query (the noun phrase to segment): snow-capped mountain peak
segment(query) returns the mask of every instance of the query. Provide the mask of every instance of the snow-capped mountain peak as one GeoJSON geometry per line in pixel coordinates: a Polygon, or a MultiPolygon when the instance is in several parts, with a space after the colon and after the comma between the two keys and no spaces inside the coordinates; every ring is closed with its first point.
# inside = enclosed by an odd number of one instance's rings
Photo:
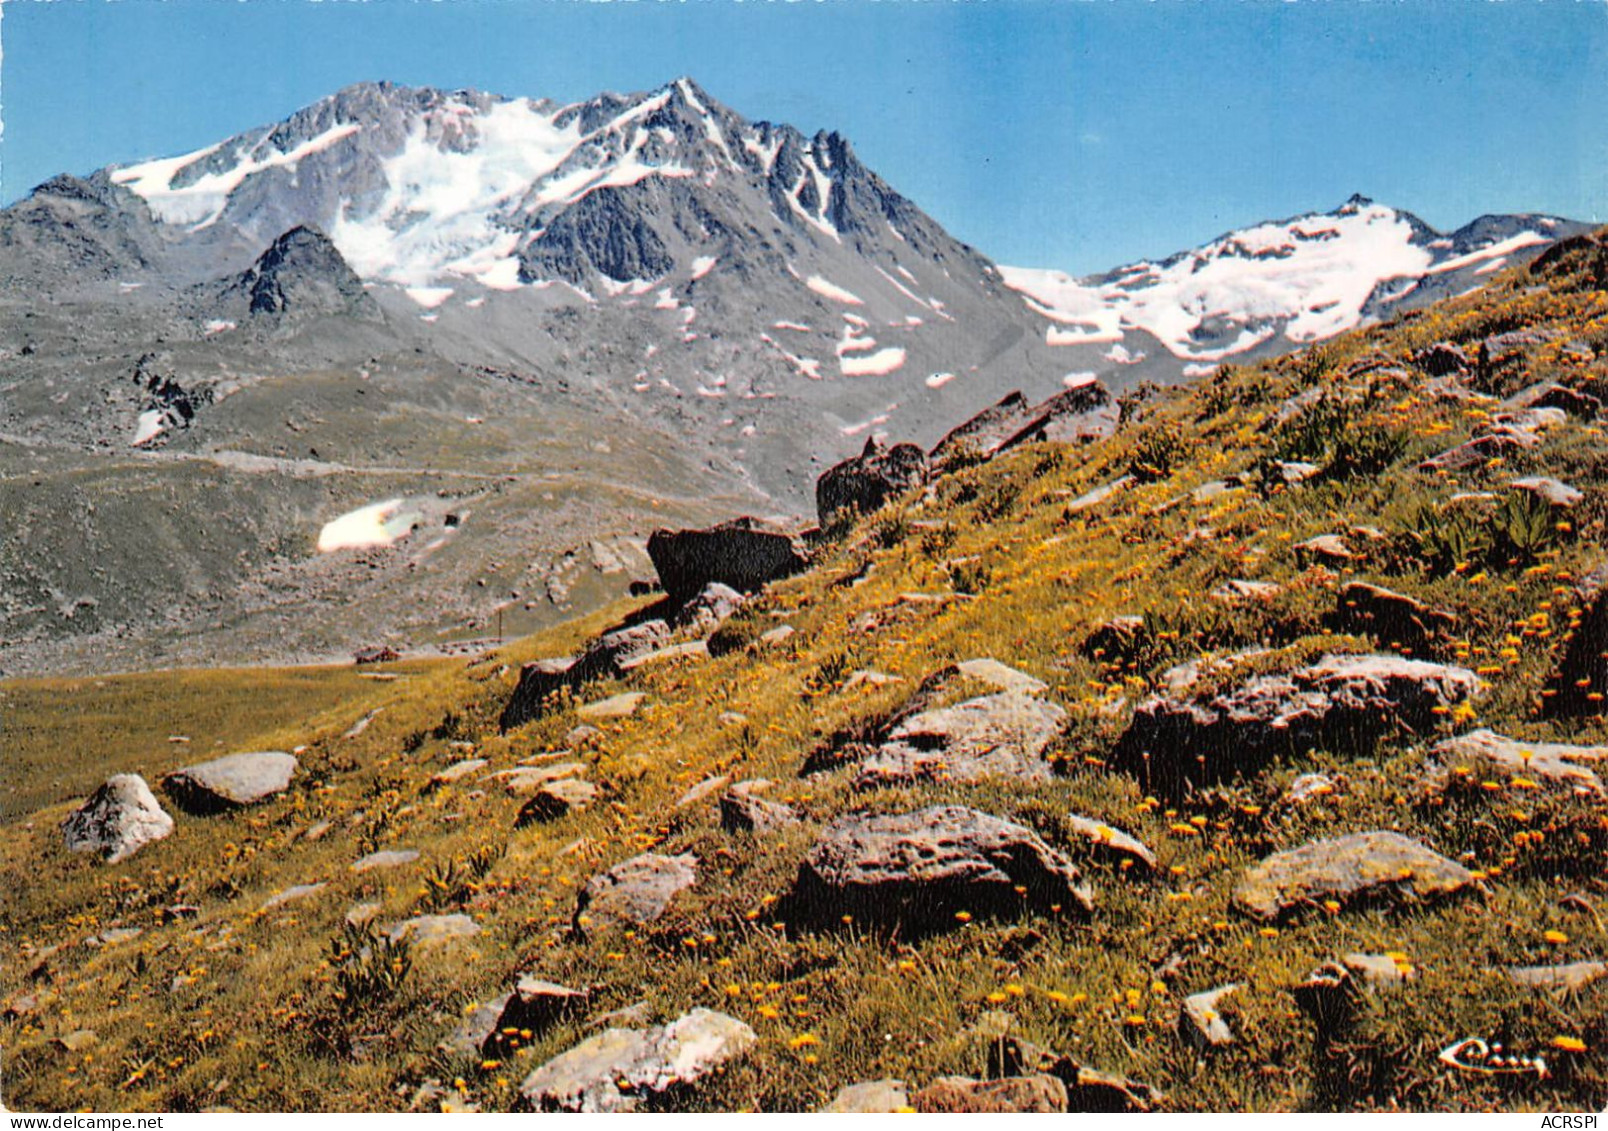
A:
{"type": "Polygon", "coordinates": [[[1141,261],[1096,277],[1076,279],[1062,272],[1001,267],[1006,283],[1021,292],[1030,308],[1047,319],[1046,340],[1049,345],[1120,343],[1131,331],[1147,331],[1177,358],[1198,365],[1251,354],[1282,339],[1297,344],[1324,339],[1354,327],[1407,298],[1427,279],[1455,273],[1479,274],[1500,268],[1513,253],[1552,241],[1562,222],[1550,217],[1487,217],[1445,237],[1414,216],[1356,194],[1332,212],[1308,214],[1233,231],[1200,247],[1155,262],[1141,261]]]}

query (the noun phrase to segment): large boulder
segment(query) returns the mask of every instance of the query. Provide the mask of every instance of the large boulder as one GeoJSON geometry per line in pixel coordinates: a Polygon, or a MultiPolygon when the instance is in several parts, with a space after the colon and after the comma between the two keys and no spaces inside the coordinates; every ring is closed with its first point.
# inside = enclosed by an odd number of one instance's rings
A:
{"type": "Polygon", "coordinates": [[[162,787],[183,809],[198,814],[215,813],[260,802],[287,789],[299,764],[292,754],[272,751],[233,754],[172,772],[163,779],[162,787]]]}
{"type": "Polygon", "coordinates": [[[755,592],[767,583],[803,571],[811,559],[798,530],[751,517],[743,517],[706,529],[658,530],[649,539],[648,552],[667,595],[678,605],[688,602],[714,581],[743,593],[755,592]]]}
{"type": "Polygon", "coordinates": [[[1237,908],[1256,919],[1271,920],[1330,900],[1343,905],[1364,901],[1411,905],[1431,902],[1467,890],[1475,884],[1475,876],[1460,864],[1443,857],[1415,841],[1394,832],[1365,832],[1314,842],[1271,855],[1247,870],[1234,890],[1233,901],[1237,908]]]}
{"type": "Polygon", "coordinates": [[[67,849],[77,852],[97,852],[106,863],[116,863],[132,855],[145,845],[165,838],[173,831],[174,821],[160,806],[143,778],[136,774],[119,774],[108,779],[87,801],[64,820],[61,829],[67,849]]]}
{"type": "Polygon", "coordinates": [[[845,514],[869,514],[883,506],[886,502],[924,483],[927,475],[927,456],[919,446],[906,443],[888,447],[880,437],[872,436],[859,455],[833,466],[818,479],[816,486],[818,520],[823,529],[845,514]]]}
{"type": "Polygon", "coordinates": [[[698,858],[690,853],[672,857],[648,853],[627,860],[589,879],[579,896],[573,926],[577,935],[618,925],[643,926],[656,920],[666,911],[675,894],[696,885],[698,858]]]}
{"type": "Polygon", "coordinates": [[[921,780],[978,781],[988,777],[1013,777],[1028,780],[1046,780],[1052,773],[1041,754],[1062,729],[1068,716],[1059,706],[1020,692],[1006,692],[916,714],[899,723],[880,747],[864,761],[855,783],[862,788],[921,780]]]}
{"type": "Polygon", "coordinates": [[[627,1112],[636,1110],[653,1097],[705,1078],[748,1051],[758,1041],[755,1032],[742,1021],[723,1013],[698,1007],[666,1026],[643,1030],[609,1028],[541,1065],[527,1076],[519,1088],[524,1101],[538,1111],[627,1112]]]}
{"type": "Polygon", "coordinates": [[[919,931],[959,926],[957,916],[1012,915],[1025,908],[1091,913],[1093,898],[1075,865],[1028,828],[961,806],[940,806],[903,814],[877,815],[853,812],[828,825],[801,865],[785,915],[803,925],[837,923],[846,914],[854,921],[919,931]]]}
{"type": "Polygon", "coordinates": [[[1320,746],[1342,752],[1365,748],[1399,727],[1417,730],[1433,727],[1442,713],[1481,694],[1480,677],[1466,668],[1385,655],[1332,655],[1291,673],[1256,676],[1228,690],[1202,698],[1169,694],[1153,696],[1142,703],[1113,755],[1113,767],[1138,777],[1145,788],[1178,797],[1189,789],[1230,778],[1237,773],[1253,774],[1275,756],[1297,756],[1320,746]]]}

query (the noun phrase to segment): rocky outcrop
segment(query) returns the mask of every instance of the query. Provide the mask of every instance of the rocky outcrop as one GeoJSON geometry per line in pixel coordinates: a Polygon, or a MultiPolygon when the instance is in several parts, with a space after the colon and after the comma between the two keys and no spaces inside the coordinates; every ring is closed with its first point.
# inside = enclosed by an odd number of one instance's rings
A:
{"type": "Polygon", "coordinates": [[[656,920],[666,911],[676,894],[697,884],[698,858],[690,853],[672,857],[649,853],[629,859],[600,874],[591,877],[579,897],[573,923],[575,934],[582,935],[620,925],[643,926],[656,920]]]}
{"type": "Polygon", "coordinates": [[[524,1101],[537,1111],[627,1112],[639,1109],[645,1102],[672,1089],[687,1086],[715,1072],[747,1052],[758,1040],[750,1026],[724,1013],[698,1007],[666,1026],[643,1030],[611,1028],[554,1057],[529,1074],[519,1088],[524,1101]]]}
{"type": "Polygon", "coordinates": [[[230,755],[173,772],[163,779],[162,787],[183,809],[196,814],[210,814],[257,803],[286,790],[299,764],[293,755],[283,752],[251,752],[230,755]]]}
{"type": "Polygon", "coordinates": [[[222,298],[226,308],[242,301],[248,314],[255,317],[307,317],[344,315],[379,320],[379,307],[332,242],[314,226],[297,226],[281,234],[245,273],[235,280],[222,298]]]}
{"type": "Polygon", "coordinates": [[[747,516],[705,529],[657,530],[649,539],[648,552],[667,595],[677,604],[688,602],[709,584],[717,582],[743,593],[755,592],[769,582],[795,574],[808,567],[811,558],[798,530],[747,516]]]}
{"type": "Polygon", "coordinates": [[[591,1000],[588,992],[527,975],[518,977],[513,991],[499,1000],[501,1004],[493,1024],[480,1043],[480,1051],[487,1056],[499,1056],[513,1051],[516,1044],[537,1039],[559,1021],[572,1015],[591,1000]]]}
{"type": "Polygon", "coordinates": [[[1476,697],[1482,690],[1478,676],[1468,669],[1387,655],[1330,655],[1313,665],[1286,674],[1260,675],[1228,690],[1203,698],[1159,695],[1142,702],[1113,756],[1113,767],[1136,776],[1146,788],[1174,795],[1242,773],[1251,774],[1277,755],[1299,755],[1319,746],[1343,752],[1364,747],[1398,728],[1427,729],[1435,724],[1439,712],[1476,697]]]}
{"type": "Polygon", "coordinates": [[[1051,768],[1041,755],[1066,722],[1066,712],[1059,706],[1020,692],[1004,692],[913,715],[899,723],[875,752],[865,759],[854,783],[861,788],[923,780],[976,781],[991,777],[1011,777],[1040,781],[1051,776],[1051,768]]]}
{"type": "Polygon", "coordinates": [[[829,824],[804,860],[784,914],[790,922],[806,925],[838,923],[845,914],[857,923],[895,927],[910,932],[956,927],[964,917],[1014,915],[1026,909],[1089,913],[1093,907],[1092,894],[1074,865],[1031,830],[989,814],[958,806],[940,806],[905,814],[875,815],[854,812],[829,824]]]}
{"type": "Polygon", "coordinates": [[[1344,905],[1367,901],[1409,906],[1431,902],[1471,889],[1475,877],[1464,867],[1397,833],[1369,832],[1317,841],[1270,856],[1247,870],[1234,890],[1233,905],[1255,919],[1270,920],[1329,901],[1344,905]]]}
{"type": "Polygon", "coordinates": [[[861,453],[832,467],[819,478],[816,485],[817,520],[824,529],[842,516],[856,513],[864,515],[880,509],[887,501],[923,484],[927,475],[927,456],[919,446],[906,443],[889,447],[881,438],[873,436],[866,444],[861,453]]]}
{"type": "Polygon", "coordinates": [[[1069,442],[1102,439],[1115,433],[1121,410],[1103,384],[1091,380],[1064,391],[1038,404],[1030,404],[1020,391],[1014,392],[951,431],[934,447],[930,455],[931,469],[939,473],[969,459],[989,458],[1027,442],[1069,442]]]}
{"type": "Polygon", "coordinates": [[[1455,629],[1457,622],[1455,615],[1444,610],[1430,608],[1415,598],[1367,582],[1354,581],[1345,585],[1340,591],[1334,616],[1339,631],[1370,636],[1384,644],[1397,646],[1413,653],[1422,653],[1455,629]]]}
{"type": "Polygon", "coordinates": [[[61,830],[67,849],[76,852],[96,852],[107,864],[115,864],[131,856],[144,846],[167,837],[174,830],[174,820],[160,806],[143,778],[136,774],[119,774],[110,778],[76,810],[63,821],[61,830]]]}

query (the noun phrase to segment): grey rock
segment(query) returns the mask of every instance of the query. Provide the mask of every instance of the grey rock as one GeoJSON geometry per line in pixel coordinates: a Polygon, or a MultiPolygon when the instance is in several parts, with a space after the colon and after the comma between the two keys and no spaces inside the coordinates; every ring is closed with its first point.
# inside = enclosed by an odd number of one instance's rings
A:
{"type": "Polygon", "coordinates": [[[1444,740],[1431,749],[1431,755],[1440,765],[1440,779],[1456,760],[1466,760],[1493,765],[1512,774],[1525,776],[1539,783],[1577,789],[1599,796],[1604,794],[1604,784],[1592,767],[1608,760],[1608,747],[1595,747],[1517,740],[1500,735],[1488,729],[1478,730],[1444,740]]]}
{"type": "Polygon", "coordinates": [[[628,717],[635,714],[648,697],[644,692],[625,692],[577,708],[575,713],[578,718],[590,720],[604,720],[628,717]]]}
{"type": "Polygon", "coordinates": [[[286,752],[253,752],[234,754],[179,770],[164,777],[162,787],[180,806],[193,813],[209,814],[260,802],[287,789],[298,766],[296,757],[286,752]]]}
{"type": "Polygon", "coordinates": [[[456,914],[416,916],[399,922],[387,929],[386,934],[393,942],[407,941],[417,948],[425,948],[475,936],[481,933],[481,928],[468,914],[456,914]]]}
{"type": "Polygon", "coordinates": [[[1350,953],[1343,956],[1341,962],[1361,984],[1378,988],[1389,988],[1417,979],[1416,969],[1408,963],[1400,961],[1386,954],[1350,953]]]}
{"type": "Polygon", "coordinates": [[[693,598],[676,612],[675,623],[677,628],[694,631],[701,635],[706,636],[714,632],[746,602],[746,596],[729,586],[716,581],[708,584],[693,598]]]}
{"type": "Polygon", "coordinates": [[[1032,831],[1000,818],[961,806],[941,806],[904,814],[876,815],[853,813],[839,818],[823,831],[800,868],[785,916],[788,922],[835,924],[846,914],[856,922],[897,926],[912,931],[957,927],[959,911],[978,916],[1014,915],[1028,908],[1091,913],[1093,898],[1075,866],[1032,831]]]}
{"type": "Polygon", "coordinates": [[[457,761],[433,775],[430,780],[430,786],[438,787],[454,783],[471,774],[489,764],[487,759],[478,758],[457,761]]]}
{"type": "Polygon", "coordinates": [[[720,801],[721,824],[726,831],[764,834],[799,823],[798,813],[790,806],[756,796],[772,784],[762,778],[738,783],[722,795],[720,801]]]}
{"type": "Polygon", "coordinates": [[[589,992],[526,975],[519,977],[513,991],[498,1000],[503,1003],[494,1023],[479,1045],[480,1051],[487,1055],[499,1055],[511,1052],[519,1045],[538,1039],[555,1024],[585,1007],[590,998],[589,992]]]}
{"type": "Polygon", "coordinates": [[[484,779],[496,783],[507,793],[514,796],[532,794],[555,782],[579,776],[586,772],[586,765],[578,762],[557,762],[538,766],[521,766],[495,772],[484,779]]]}
{"type": "Polygon", "coordinates": [[[499,720],[499,728],[504,732],[541,717],[551,709],[561,693],[572,689],[579,683],[572,671],[576,664],[576,657],[560,657],[532,661],[522,667],[519,681],[499,720]]]}
{"type": "Polygon", "coordinates": [[[1566,509],[1574,507],[1585,499],[1585,493],[1579,489],[1549,477],[1534,476],[1517,479],[1509,483],[1512,489],[1530,493],[1544,500],[1553,506],[1566,509]]]}
{"type": "Polygon", "coordinates": [[[1021,693],[1030,695],[1043,693],[1048,690],[1048,685],[1042,680],[988,657],[965,660],[956,665],[956,670],[960,675],[991,685],[1000,691],[1021,693]]]}
{"type": "Polygon", "coordinates": [[[595,784],[581,779],[569,778],[546,783],[522,806],[516,818],[516,827],[522,827],[529,824],[551,822],[571,813],[586,809],[596,800],[600,791],[595,784]]]}
{"type": "Polygon", "coordinates": [[[1608,976],[1608,963],[1592,961],[1584,961],[1568,964],[1549,966],[1511,966],[1504,969],[1510,981],[1519,986],[1541,989],[1578,990],[1608,976]]]}
{"type": "Polygon", "coordinates": [[[1373,743],[1399,726],[1421,729],[1435,726],[1440,708],[1452,708],[1481,694],[1480,678],[1468,669],[1387,655],[1330,655],[1312,665],[1286,674],[1262,675],[1208,698],[1188,698],[1173,694],[1154,696],[1142,702],[1112,757],[1113,768],[1136,775],[1147,788],[1175,795],[1240,773],[1252,774],[1277,755],[1299,755],[1319,746],[1342,751],[1373,743]]]}
{"type": "Polygon", "coordinates": [[[394,868],[415,862],[420,858],[420,851],[412,849],[382,850],[368,854],[349,865],[349,871],[359,874],[373,870],[394,868]]]}
{"type": "Polygon", "coordinates": [[[136,774],[119,774],[110,778],[61,824],[61,831],[67,848],[73,852],[97,852],[107,864],[115,864],[131,856],[144,846],[167,837],[174,829],[173,819],[162,809],[143,778],[136,774]]]}
{"type": "Polygon", "coordinates": [[[729,775],[720,775],[707,778],[685,791],[674,804],[677,809],[686,808],[702,802],[726,787],[730,781],[729,775]]]}
{"type": "Polygon", "coordinates": [[[519,1088],[525,1101],[539,1111],[622,1112],[637,1110],[647,1099],[705,1078],[748,1051],[758,1040],[751,1027],[728,1015],[698,1007],[668,1025],[644,1030],[611,1028],[554,1057],[527,1076],[519,1088]]]}
{"type": "Polygon", "coordinates": [[[289,903],[316,895],[327,887],[326,882],[294,885],[271,896],[263,903],[261,910],[266,912],[277,908],[289,903]]]}
{"type": "Polygon", "coordinates": [[[513,995],[511,991],[486,1002],[476,1005],[450,1033],[438,1043],[438,1048],[449,1055],[465,1057],[480,1057],[484,1049],[498,1032],[499,1020],[513,995]]]}
{"type": "Polygon", "coordinates": [[[1179,1018],[1179,1031],[1186,1041],[1200,1049],[1225,1047],[1235,1042],[1235,1035],[1222,1014],[1220,1000],[1240,989],[1239,983],[1231,983],[1191,995],[1184,999],[1179,1018]]]}
{"type": "Polygon", "coordinates": [[[1141,864],[1147,871],[1156,868],[1156,859],[1152,850],[1132,835],[1103,822],[1079,815],[1069,815],[1063,819],[1069,832],[1089,843],[1096,851],[1141,864]]]}
{"type": "Polygon", "coordinates": [[[666,910],[676,894],[696,885],[698,860],[692,853],[672,857],[648,853],[627,860],[600,874],[591,877],[580,894],[574,918],[574,929],[578,935],[619,925],[642,926],[657,920],[666,910]]]}
{"type": "Polygon", "coordinates": [[[1227,581],[1210,591],[1209,596],[1216,600],[1231,604],[1256,601],[1267,602],[1284,591],[1282,586],[1271,582],[1236,578],[1227,581]]]}
{"type": "Polygon", "coordinates": [[[1334,794],[1337,789],[1336,783],[1326,775],[1319,773],[1303,773],[1296,778],[1281,797],[1282,802],[1288,805],[1300,805],[1320,797],[1334,794]]]}
{"type": "Polygon", "coordinates": [[[1314,842],[1270,856],[1247,870],[1234,890],[1233,905],[1253,918],[1269,920],[1329,899],[1344,905],[1363,899],[1385,901],[1403,906],[1428,903],[1469,890],[1476,881],[1467,869],[1408,838],[1392,832],[1367,832],[1314,842]]]}
{"type": "Polygon", "coordinates": [[[1521,410],[1540,407],[1557,408],[1584,420],[1595,420],[1602,411],[1602,400],[1594,395],[1553,382],[1543,382],[1526,388],[1503,402],[1503,408],[1521,410]]]}
{"type": "Polygon", "coordinates": [[[862,789],[892,783],[926,780],[976,781],[995,776],[1042,780],[1051,776],[1051,768],[1041,755],[1065,724],[1066,712],[1057,705],[1016,691],[966,701],[955,706],[927,711],[906,718],[893,729],[884,743],[864,761],[854,783],[862,789]]]}
{"type": "Polygon", "coordinates": [[[984,1081],[958,1076],[941,1076],[911,1096],[911,1104],[918,1113],[1063,1113],[1069,1109],[1066,1085],[1055,1076],[1045,1073],[1024,1076],[1010,1076],[984,1081]]]}
{"type": "Polygon", "coordinates": [[[1115,433],[1120,413],[1117,404],[1104,385],[1096,381],[1065,390],[1040,403],[1032,404],[1020,391],[1013,392],[951,431],[932,449],[929,458],[932,471],[940,474],[970,458],[988,458],[1031,441],[1073,442],[1103,439],[1115,433]]]}
{"type": "Polygon", "coordinates": [[[840,1089],[832,1100],[818,1111],[822,1113],[895,1113],[904,1111],[911,1106],[908,1091],[903,1081],[887,1078],[849,1085],[840,1089]]]}

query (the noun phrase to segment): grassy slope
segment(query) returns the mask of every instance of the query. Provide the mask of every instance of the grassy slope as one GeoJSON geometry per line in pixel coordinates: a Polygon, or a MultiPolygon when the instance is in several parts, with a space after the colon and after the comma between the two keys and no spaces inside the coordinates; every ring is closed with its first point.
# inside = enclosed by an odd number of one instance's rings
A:
{"type": "MultiPolygon", "coordinates": [[[[639,717],[609,724],[578,752],[607,802],[551,825],[512,829],[519,800],[470,783],[426,793],[427,777],[474,747],[496,769],[561,746],[575,719],[567,710],[502,737],[494,725],[522,659],[561,652],[603,619],[525,641],[484,662],[446,664],[349,699],[351,673],[320,671],[268,721],[227,711],[258,676],[228,673],[184,687],[230,749],[304,743],[303,770],[289,796],[231,818],[178,818],[176,835],[111,869],[65,853],[54,830],[67,804],[7,822],[4,992],[17,992],[27,949],[58,942],[51,1004],[5,1028],[7,1104],[43,1108],[394,1108],[432,1076],[492,1109],[510,1106],[524,1072],[585,1035],[584,1018],[562,1024],[504,1063],[482,1065],[434,1050],[463,1009],[496,994],[516,971],[594,988],[594,1014],[644,1000],[659,1019],[701,1004],[738,1014],[760,1033],[759,1048],[721,1080],[676,1100],[685,1107],[809,1108],[855,1080],[981,1072],[994,1012],[1008,1012],[1019,1035],[1161,1087],[1176,1110],[1374,1107],[1580,1108],[1608,1100],[1606,989],[1561,998],[1515,990],[1490,967],[1604,957],[1608,944],[1596,919],[1559,906],[1570,891],[1600,900],[1608,841],[1598,806],[1497,780],[1430,804],[1413,787],[1427,734],[1347,756],[1321,750],[1170,810],[1100,764],[1130,711],[1163,668],[1203,651],[1267,645],[1289,658],[1370,646],[1324,628],[1339,582],[1361,576],[1459,611],[1460,631],[1441,656],[1480,667],[1491,690],[1447,730],[1486,725],[1523,737],[1608,742],[1604,722],[1544,723],[1534,709],[1568,622],[1574,582],[1600,558],[1608,482],[1601,432],[1572,420],[1505,464],[1437,477],[1412,465],[1466,436],[1490,406],[1433,398],[1420,375],[1345,377],[1352,362],[1375,353],[1400,364],[1421,346],[1527,326],[1565,331],[1479,379],[1499,394],[1549,376],[1604,393],[1605,295],[1517,275],[1428,313],[1150,401],[1116,441],[1089,449],[1037,447],[962,473],[868,521],[813,573],[775,586],[732,630],[794,625],[788,644],[642,671],[630,683],[650,696],[639,717]],[[788,937],[771,914],[819,826],[850,807],[898,810],[954,799],[1031,825],[1081,859],[1097,890],[1093,920],[973,921],[919,943],[859,929],[788,937]],[[854,795],[845,769],[801,778],[803,759],[834,730],[886,716],[922,678],[948,661],[989,654],[1044,678],[1074,719],[1056,751],[1067,772],[1044,784],[935,785],[854,795]],[[1487,872],[1486,895],[1419,912],[1348,910],[1263,928],[1229,909],[1235,876],[1265,853],[1324,835],[1397,828],[1487,872]],[[1441,562],[1421,537],[1425,507],[1535,471],[1587,488],[1589,499],[1527,556],[1503,550],[1441,562]],[[396,993],[343,1013],[326,959],[349,906],[379,900],[384,918],[461,905],[487,929],[469,942],[422,953],[396,993]],[[698,854],[702,882],[651,929],[575,942],[566,933],[577,890],[592,873],[646,849],[698,854]],[[1348,1039],[1323,1051],[1288,989],[1318,962],[1352,951],[1404,953],[1417,981],[1372,998],[1348,1039]],[[713,801],[675,808],[688,787],[714,774],[768,778],[808,819],[765,840],[720,831],[713,801]],[[1345,438],[1357,459],[1383,451],[1387,468],[1285,490],[1239,490],[1197,503],[1186,492],[1274,453],[1330,458],[1345,438]],[[1553,1079],[1515,1087],[1445,1072],[1434,1053],[1461,1036],[1494,1036],[1549,1055],[1553,1079]],[[1183,995],[1233,980],[1245,985],[1226,1005],[1240,1042],[1202,1063],[1171,1033],[1183,995]],[[1118,824],[1155,847],[1163,867],[1149,880],[1085,857],[1060,820],[1075,811],[1118,824]],[[1293,544],[1356,524],[1377,526],[1387,537],[1341,574],[1303,566],[1293,544]],[[1077,647],[1098,623],[1123,612],[1151,614],[1147,644],[1118,664],[1086,659],[1077,647]],[[1281,402],[1317,382],[1344,392],[1347,415],[1315,430],[1266,427],[1281,402]],[[1340,779],[1340,795],[1289,812],[1277,799],[1294,774],[1313,768],[1340,779]],[[1203,594],[1233,576],[1284,585],[1268,604],[1228,610],[1203,594]],[[1067,502],[1139,463],[1159,478],[1076,514],[1067,502]],[[354,877],[345,865],[374,846],[422,848],[420,865],[354,877]],[[487,850],[503,854],[474,888],[435,894],[429,882],[487,850]],[[327,879],[322,894],[264,915],[256,910],[277,889],[327,879]],[[79,941],[111,921],[148,928],[137,940],[95,950],[79,941]],[[47,1041],[82,1026],[100,1035],[94,1049],[67,1055],[47,1041]],[[355,716],[383,699],[389,706],[359,738],[339,738],[355,716]],[[199,919],[161,926],[158,907],[196,903],[199,919]],[[848,685],[859,668],[895,675],[901,682],[848,685]],[[300,835],[322,818],[336,830],[314,843],[300,835]],[[1581,1055],[1548,1047],[1560,1035],[1585,1042],[1581,1055]]],[[[91,773],[50,794],[58,802],[110,769],[161,770],[176,759],[111,718],[79,743],[101,746],[91,773]]],[[[107,681],[108,705],[127,695],[150,737],[172,726],[150,702],[177,694],[163,676],[107,681]]],[[[11,684],[8,726],[51,726],[60,700],[11,684]]]]}

